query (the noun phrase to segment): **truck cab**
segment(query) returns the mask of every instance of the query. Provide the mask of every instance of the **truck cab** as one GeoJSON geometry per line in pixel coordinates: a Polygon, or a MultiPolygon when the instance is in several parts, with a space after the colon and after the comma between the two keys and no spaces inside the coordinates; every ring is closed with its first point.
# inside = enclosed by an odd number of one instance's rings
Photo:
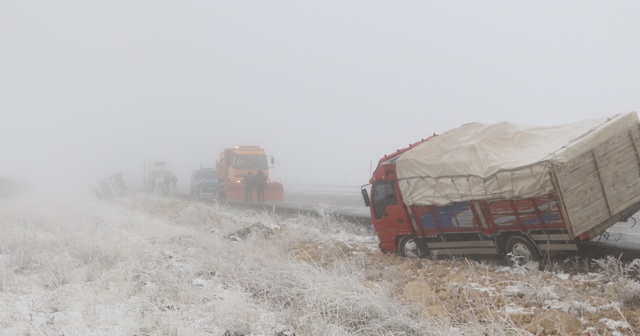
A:
{"type": "Polygon", "coordinates": [[[385,252],[396,252],[403,256],[415,258],[422,256],[424,249],[419,247],[419,241],[414,238],[418,235],[411,221],[408,210],[405,205],[398,184],[395,161],[399,155],[431,138],[429,137],[415,143],[388,156],[384,156],[379,162],[370,180],[371,188],[370,198],[366,190],[362,190],[365,203],[369,207],[373,226],[378,236],[380,249],[385,252]]]}
{"type": "Polygon", "coordinates": [[[191,175],[191,179],[190,188],[191,194],[199,196],[203,194],[218,194],[220,187],[216,171],[214,168],[201,168],[201,169],[193,171],[191,175]]]}
{"type": "Polygon", "coordinates": [[[221,153],[216,165],[218,180],[224,192],[224,197],[229,201],[245,201],[254,199],[264,201],[282,201],[284,198],[284,190],[282,184],[270,179],[269,169],[274,166],[274,158],[265,154],[264,148],[260,146],[238,146],[231,148],[227,148],[221,153]],[[258,193],[258,187],[247,190],[244,181],[248,174],[256,175],[261,172],[266,178],[266,185],[262,190],[263,194],[258,193]]]}
{"type": "MultiPolygon", "coordinates": [[[[378,235],[380,241],[379,246],[383,251],[396,251],[403,256],[414,257],[420,257],[420,251],[417,246],[417,242],[409,238],[416,235],[398,189],[397,181],[390,176],[387,178],[373,181],[371,189],[371,194],[370,209],[373,226],[378,235]]],[[[390,175],[395,174],[390,171],[390,175]]]]}

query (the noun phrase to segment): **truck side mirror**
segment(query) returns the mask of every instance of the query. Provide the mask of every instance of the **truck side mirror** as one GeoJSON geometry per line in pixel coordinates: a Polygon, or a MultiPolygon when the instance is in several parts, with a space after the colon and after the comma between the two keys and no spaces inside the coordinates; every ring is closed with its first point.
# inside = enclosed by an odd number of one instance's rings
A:
{"type": "Polygon", "coordinates": [[[273,166],[275,162],[275,158],[273,157],[271,157],[271,163],[273,166]]]}
{"type": "Polygon", "coordinates": [[[363,188],[361,189],[361,193],[363,197],[364,202],[366,207],[369,207],[370,205],[370,201],[367,189],[363,188]]]}

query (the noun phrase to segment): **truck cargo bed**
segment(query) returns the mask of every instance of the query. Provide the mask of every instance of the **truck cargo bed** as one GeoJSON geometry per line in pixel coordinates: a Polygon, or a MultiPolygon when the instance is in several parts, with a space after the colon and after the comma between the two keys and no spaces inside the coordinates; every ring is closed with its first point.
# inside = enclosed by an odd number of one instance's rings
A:
{"type": "Polygon", "coordinates": [[[619,134],[605,142],[571,160],[553,171],[553,180],[564,208],[566,218],[571,235],[583,239],[589,239],[601,233],[615,223],[631,216],[640,209],[640,154],[638,150],[640,142],[640,129],[636,126],[625,133],[619,134]]]}

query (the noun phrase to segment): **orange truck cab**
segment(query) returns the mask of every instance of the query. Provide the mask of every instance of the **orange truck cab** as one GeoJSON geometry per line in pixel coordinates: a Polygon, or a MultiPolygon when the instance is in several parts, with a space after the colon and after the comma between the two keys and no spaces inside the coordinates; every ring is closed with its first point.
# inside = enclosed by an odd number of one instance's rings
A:
{"type": "MultiPolygon", "coordinates": [[[[259,146],[235,146],[237,147],[227,148],[222,151],[216,164],[216,169],[219,182],[224,186],[224,195],[227,200],[234,201],[246,201],[246,191],[244,181],[247,175],[251,174],[255,176],[260,171],[266,176],[267,182],[264,192],[264,201],[282,201],[284,197],[284,190],[282,185],[278,182],[269,180],[269,169],[273,167],[274,159],[272,156],[267,156],[263,147],[259,146]]],[[[251,192],[251,200],[255,201],[259,201],[257,188],[254,186],[251,192]]]]}

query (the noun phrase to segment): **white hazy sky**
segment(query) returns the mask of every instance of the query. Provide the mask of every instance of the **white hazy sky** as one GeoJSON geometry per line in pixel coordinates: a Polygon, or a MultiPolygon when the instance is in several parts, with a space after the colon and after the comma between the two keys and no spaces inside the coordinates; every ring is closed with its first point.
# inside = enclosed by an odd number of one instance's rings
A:
{"type": "Polygon", "coordinates": [[[343,0],[303,1],[109,1],[0,1],[0,177],[46,177],[67,185],[85,182],[90,189],[101,179],[122,171],[128,184],[137,187],[142,184],[142,163],[146,160],[170,160],[181,184],[186,184],[191,170],[212,165],[222,148],[240,145],[262,145],[277,161],[271,177],[285,184],[367,184],[371,161],[433,133],[440,133],[468,122],[489,123],[507,121],[535,125],[550,125],[638,110],[640,105],[640,1],[347,1],[343,0]]]}

